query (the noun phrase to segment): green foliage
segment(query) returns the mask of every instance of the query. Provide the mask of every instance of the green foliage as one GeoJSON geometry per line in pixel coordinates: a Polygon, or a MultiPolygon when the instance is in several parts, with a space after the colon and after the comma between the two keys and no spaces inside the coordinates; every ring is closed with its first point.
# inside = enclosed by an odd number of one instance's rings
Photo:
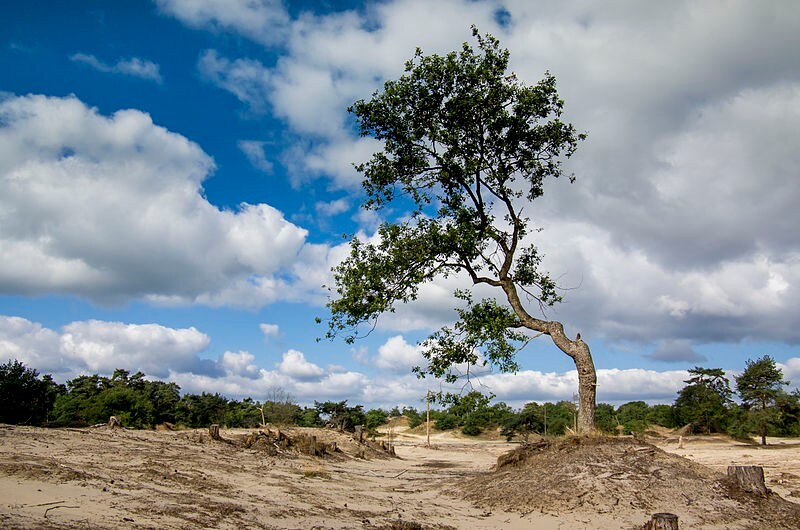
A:
{"type": "Polygon", "coordinates": [[[369,432],[375,432],[378,427],[387,423],[389,417],[387,412],[381,409],[371,409],[364,414],[364,425],[369,432]]]}
{"type": "Polygon", "coordinates": [[[339,402],[315,402],[315,408],[321,417],[327,418],[327,425],[340,429],[338,430],[353,432],[356,425],[365,425],[365,416],[362,405],[357,405],[353,407],[348,406],[346,400],[339,402]]]}
{"type": "Polygon", "coordinates": [[[519,320],[510,308],[501,306],[493,299],[485,299],[475,305],[468,292],[457,292],[457,296],[465,300],[467,304],[467,309],[456,308],[459,318],[453,327],[445,327],[434,333],[423,343],[425,357],[429,359],[429,363],[425,371],[417,366],[414,370],[420,374],[429,373],[437,377],[444,377],[447,382],[455,383],[461,375],[451,370],[453,364],[464,364],[468,367],[479,364],[478,347],[482,348],[484,359],[482,365],[492,364],[505,372],[514,372],[519,369],[515,359],[515,353],[526,339],[525,335],[514,329],[520,327],[519,320]]]}
{"type": "Polygon", "coordinates": [[[425,419],[425,416],[412,407],[407,406],[402,409],[401,414],[402,415],[408,418],[409,424],[409,428],[414,428],[424,423],[425,419]]]}
{"type": "Polygon", "coordinates": [[[297,418],[297,425],[301,427],[320,427],[324,425],[324,424],[316,408],[304,407],[297,418]]]}
{"type": "Polygon", "coordinates": [[[623,434],[639,433],[644,431],[648,423],[648,416],[650,409],[648,405],[642,401],[635,401],[621,405],[617,410],[617,418],[619,422],[623,427],[623,434]]]}
{"type": "Polygon", "coordinates": [[[356,118],[362,135],[382,141],[383,150],[355,168],[364,175],[365,208],[377,210],[395,205],[411,212],[400,222],[382,224],[374,244],[352,238],[349,256],[334,269],[335,295],[328,303],[331,315],[326,336],[331,339],[341,334],[348,343],[359,337],[359,324],[370,323],[399,304],[417,299],[419,285],[457,272],[469,275],[472,285],[483,284],[504,290],[510,305],[500,305],[493,297],[475,302],[467,291],[457,291],[458,321],[430,336],[423,353],[428,365],[414,369],[421,377],[428,373],[452,381],[460,376],[451,369],[460,364],[474,365],[480,350],[486,363],[502,371],[517,371],[516,353],[530,339],[519,330],[533,325],[517,294],[518,288],[542,308],[560,301],[554,280],[540,269],[541,257],[534,245],[523,247],[521,242],[529,233],[530,202],[543,195],[545,178],[562,176],[562,159],[571,156],[585,136],[561,120],[563,101],[559,98],[554,77],[548,74],[533,87],[522,83],[508,70],[509,54],[492,35],[482,35],[473,27],[476,49],[465,42],[461,50],[444,56],[415,53],[399,79],[389,81],[368,100],[356,101],[349,110],[356,118]]]}
{"type": "Polygon", "coordinates": [[[676,425],[673,408],[672,406],[661,404],[650,406],[647,416],[647,423],[657,425],[668,428],[674,428],[676,425]]]}
{"type": "Polygon", "coordinates": [[[673,408],[676,425],[690,425],[693,431],[706,433],[717,432],[725,432],[729,418],[729,409],[732,393],[729,386],[729,382],[721,368],[709,369],[696,367],[688,371],[693,376],[685,381],[687,385],[679,393],[673,408]]]}
{"type": "Polygon", "coordinates": [[[604,433],[613,434],[618,434],[617,425],[619,424],[616,415],[613,405],[605,403],[601,403],[596,406],[595,424],[596,428],[604,433]]]}
{"type": "Polygon", "coordinates": [[[447,430],[455,429],[459,426],[460,418],[454,414],[446,412],[436,416],[435,424],[435,428],[442,431],[447,430]]]}
{"type": "MultiPolygon", "coordinates": [[[[491,425],[499,423],[496,417],[498,410],[489,406],[490,401],[494,396],[487,396],[475,390],[463,395],[449,394],[442,395],[440,399],[443,403],[450,403],[446,414],[454,419],[456,426],[462,427],[462,433],[469,435],[479,435],[483,430],[491,425]]],[[[442,427],[441,421],[437,419],[437,427],[442,427]]],[[[448,426],[451,422],[445,420],[444,424],[448,426]]]]}
{"type": "Polygon", "coordinates": [[[42,425],[46,423],[53,408],[56,398],[65,391],[65,387],[55,383],[50,375],[45,375],[40,378],[36,369],[28,368],[16,359],[0,366],[0,423],[42,425]]]}
{"type": "Polygon", "coordinates": [[[800,435],[800,390],[796,390],[790,394],[783,392],[778,395],[776,403],[779,413],[779,419],[776,425],[780,435],[796,437],[800,435]]]}
{"type": "Polygon", "coordinates": [[[766,437],[770,427],[776,427],[781,421],[781,409],[778,403],[791,404],[791,397],[781,388],[789,383],[783,380],[783,373],[770,356],[765,356],[755,361],[748,359],[744,372],[736,378],[737,392],[742,400],[744,409],[748,411],[749,425],[761,436],[762,444],[766,446],[766,437]]]}
{"type": "Polygon", "coordinates": [[[223,424],[230,427],[234,427],[254,428],[260,426],[261,422],[260,408],[260,404],[256,403],[252,398],[248,397],[241,401],[229,400],[226,407],[225,418],[223,424]]]}
{"type": "Polygon", "coordinates": [[[535,402],[532,402],[527,404],[516,414],[506,416],[501,428],[501,435],[505,436],[508,441],[511,441],[513,437],[519,435],[525,443],[531,434],[536,433],[540,434],[544,433],[544,408],[535,402]]]}
{"type": "Polygon", "coordinates": [[[303,411],[300,406],[294,403],[292,396],[287,392],[281,388],[273,388],[268,391],[265,401],[261,406],[264,422],[277,425],[291,425],[297,423],[299,417],[303,411]]]}
{"type": "Polygon", "coordinates": [[[547,403],[543,404],[546,410],[547,418],[546,427],[547,425],[547,434],[552,435],[562,435],[566,433],[568,428],[573,429],[575,422],[576,409],[575,404],[569,401],[560,401],[554,404],[547,403]]]}
{"type": "Polygon", "coordinates": [[[183,396],[178,406],[177,421],[181,424],[191,427],[205,427],[212,424],[216,424],[225,425],[225,421],[229,403],[228,399],[216,393],[213,394],[204,392],[200,395],[192,394],[188,394],[183,396]]]}

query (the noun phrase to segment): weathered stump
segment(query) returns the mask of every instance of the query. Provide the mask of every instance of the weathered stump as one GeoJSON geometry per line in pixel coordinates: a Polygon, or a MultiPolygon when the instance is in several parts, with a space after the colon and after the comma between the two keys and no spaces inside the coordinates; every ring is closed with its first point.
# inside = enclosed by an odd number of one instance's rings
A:
{"type": "Polygon", "coordinates": [[[355,438],[358,442],[359,444],[363,444],[364,439],[363,441],[364,434],[363,425],[356,425],[355,428],[355,438]]]}
{"type": "Polygon", "coordinates": [[[679,530],[678,516],[670,513],[657,513],[652,515],[651,520],[646,523],[643,530],[679,530]]]}
{"type": "Polygon", "coordinates": [[[728,466],[727,471],[728,476],[735,478],[738,486],[745,492],[766,496],[769,492],[765,485],[764,472],[762,466],[728,466]]]}
{"type": "Polygon", "coordinates": [[[218,424],[213,424],[209,426],[209,436],[210,436],[212,440],[222,441],[222,438],[219,432],[219,428],[220,429],[218,424]]]}
{"type": "Polygon", "coordinates": [[[107,424],[108,428],[114,429],[115,428],[120,428],[123,426],[121,420],[116,416],[110,416],[110,417],[107,424]]]}

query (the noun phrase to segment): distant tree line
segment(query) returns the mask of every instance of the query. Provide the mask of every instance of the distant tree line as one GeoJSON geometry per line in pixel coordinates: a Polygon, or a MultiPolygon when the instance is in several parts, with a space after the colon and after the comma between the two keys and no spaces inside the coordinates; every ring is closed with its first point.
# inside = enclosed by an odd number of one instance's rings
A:
{"type": "MultiPolygon", "coordinates": [[[[413,429],[425,422],[425,412],[411,407],[364,410],[362,405],[351,406],[345,401],[315,402],[313,407],[300,407],[282,388],[266,391],[264,401],[230,399],[216,393],[181,394],[178,384],[146,379],[145,374],[118,369],[109,377],[94,375],[76,377],[62,385],[15,360],[0,366],[0,422],[44,426],[85,426],[107,422],[110,416],[118,416],[125,427],[150,428],[163,424],[195,428],[215,423],[231,428],[254,428],[264,423],[303,426],[328,426],[351,431],[359,424],[372,433],[392,417],[405,416],[413,429]]],[[[603,403],[597,405],[595,420],[597,429],[612,434],[630,434],[643,432],[653,425],[671,428],[686,426],[693,433],[726,433],[739,438],[758,435],[765,444],[767,436],[800,436],[800,391],[785,392],[783,374],[770,356],[748,361],[742,374],[735,378],[735,394],[723,369],[694,367],[673,404],[649,405],[643,401],[632,401],[616,407],[603,403]]],[[[485,430],[498,427],[508,439],[526,439],[532,435],[560,435],[577,426],[578,408],[574,402],[539,403],[531,402],[516,410],[502,402],[492,403],[493,396],[472,391],[462,394],[440,394],[435,397],[439,407],[430,411],[432,427],[439,430],[460,429],[465,435],[477,435],[485,430]]]]}

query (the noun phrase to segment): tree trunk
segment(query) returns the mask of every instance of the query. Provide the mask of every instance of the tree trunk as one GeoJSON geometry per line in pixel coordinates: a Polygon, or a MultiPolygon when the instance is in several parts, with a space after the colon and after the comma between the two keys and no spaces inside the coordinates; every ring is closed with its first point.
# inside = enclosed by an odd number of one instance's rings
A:
{"type": "Polygon", "coordinates": [[[574,357],[579,379],[579,414],[578,418],[579,422],[578,429],[578,433],[587,433],[594,430],[595,420],[596,398],[596,391],[597,381],[595,367],[588,346],[578,339],[583,346],[585,352],[578,356],[574,357]]]}
{"type": "Polygon", "coordinates": [[[759,466],[728,466],[727,471],[728,476],[734,477],[738,485],[743,491],[766,496],[769,491],[766,487],[764,476],[763,467],[759,466]]]}
{"type": "Polygon", "coordinates": [[[679,526],[678,516],[670,513],[657,513],[652,515],[651,520],[646,523],[643,530],[678,530],[679,526]]]}
{"type": "Polygon", "coordinates": [[[212,440],[222,441],[222,438],[219,432],[220,429],[218,424],[213,424],[209,426],[209,435],[212,440]]]}
{"type": "Polygon", "coordinates": [[[594,424],[596,404],[596,390],[597,382],[595,366],[588,346],[577,333],[576,340],[571,340],[565,335],[562,323],[553,321],[548,323],[548,331],[554,343],[565,353],[573,359],[577,370],[578,376],[579,405],[578,428],[578,433],[589,433],[594,431],[594,424]]]}
{"type": "Polygon", "coordinates": [[[526,310],[519,297],[513,282],[506,280],[501,285],[513,310],[520,320],[522,326],[535,331],[549,335],[559,349],[573,359],[578,375],[579,408],[578,415],[578,433],[590,433],[594,431],[594,424],[596,404],[596,388],[597,384],[596,371],[588,345],[582,339],[579,332],[574,341],[566,336],[562,324],[557,321],[545,321],[532,317],[526,310]]]}

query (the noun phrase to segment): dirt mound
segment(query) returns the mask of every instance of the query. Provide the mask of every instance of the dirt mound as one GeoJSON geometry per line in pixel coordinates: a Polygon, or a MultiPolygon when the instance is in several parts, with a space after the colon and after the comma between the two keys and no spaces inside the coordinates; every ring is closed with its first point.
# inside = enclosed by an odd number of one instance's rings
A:
{"type": "Polygon", "coordinates": [[[605,514],[627,513],[629,522],[631,510],[642,523],[654,512],[675,512],[685,527],[720,524],[733,528],[800,528],[800,507],[774,494],[763,497],[743,493],[725,476],[709,468],[663,451],[655,446],[628,438],[602,437],[568,437],[524,446],[499,457],[495,470],[467,482],[460,490],[464,497],[480,505],[522,512],[605,514]]]}
{"type": "MultiPolygon", "coordinates": [[[[328,429],[304,428],[292,427],[284,429],[275,430],[267,428],[245,434],[234,434],[227,438],[221,437],[220,441],[226,442],[234,446],[258,451],[271,456],[288,456],[299,454],[337,460],[341,460],[351,457],[364,459],[379,458],[389,458],[395,456],[394,447],[384,442],[365,439],[360,442],[356,439],[354,434],[328,429]]],[[[202,436],[200,441],[206,441],[209,436],[202,436]]]]}

